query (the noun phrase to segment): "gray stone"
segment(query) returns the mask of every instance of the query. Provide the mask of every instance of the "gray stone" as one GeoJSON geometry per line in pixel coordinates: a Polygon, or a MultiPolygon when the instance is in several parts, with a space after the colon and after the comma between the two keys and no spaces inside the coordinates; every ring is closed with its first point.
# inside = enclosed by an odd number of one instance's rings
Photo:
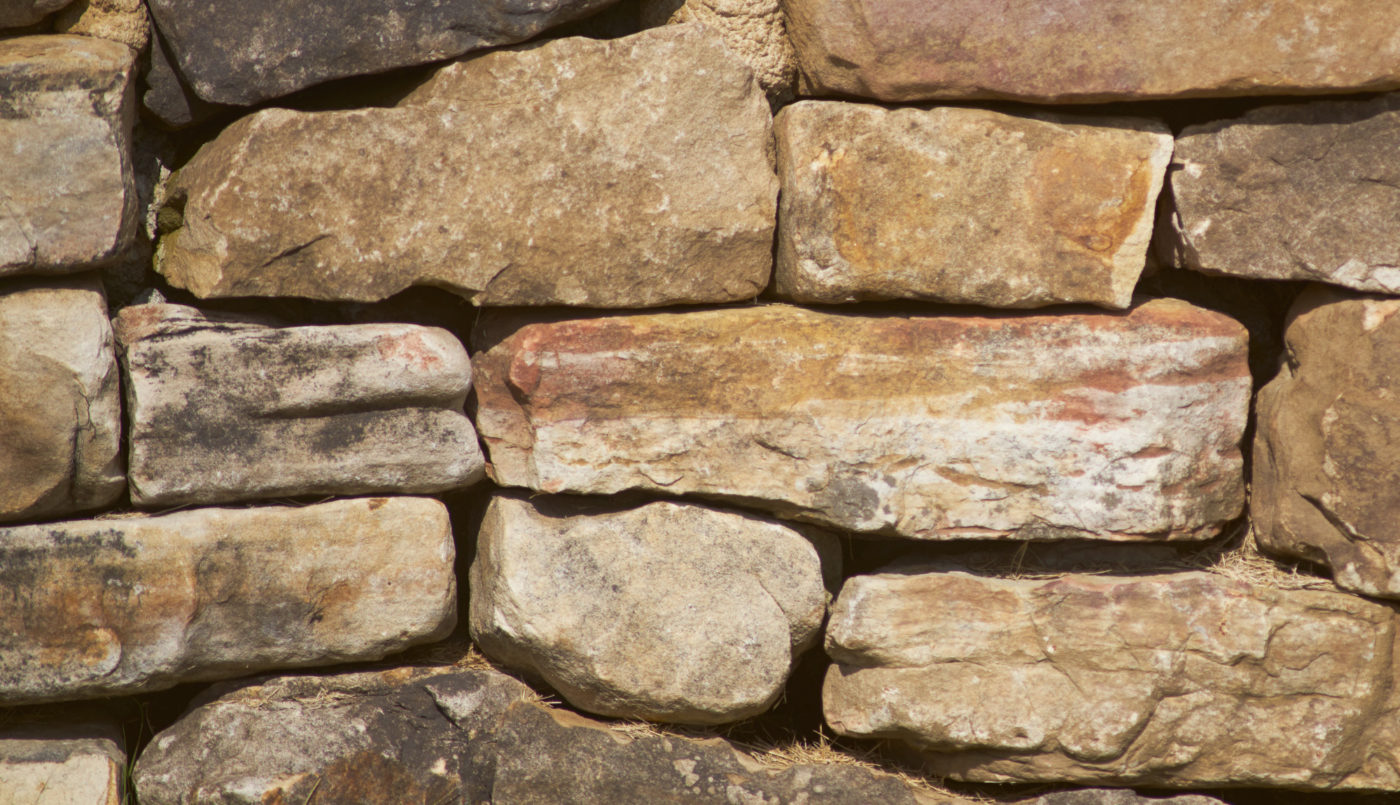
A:
{"type": "Polygon", "coordinates": [[[0,156],[8,166],[0,178],[0,277],[32,273],[64,273],[105,264],[115,259],[131,242],[136,232],[136,202],[130,154],[130,137],[135,114],[133,68],[135,53],[122,44],[84,36],[24,36],[0,41],[0,156]]]}
{"type": "Polygon", "coordinates": [[[173,52],[179,73],[201,100],[223,104],[250,105],[332,79],[372,73],[450,58],[475,50],[523,41],[550,27],[583,16],[607,6],[613,0],[557,0],[547,3],[513,3],[500,0],[291,0],[148,0],[155,22],[173,52]]]}
{"type": "Polygon", "coordinates": [[[45,17],[69,4],[73,0],[0,0],[0,28],[14,28],[32,25],[41,21],[45,17]]]}
{"type": "Polygon", "coordinates": [[[112,334],[101,284],[92,278],[44,282],[0,281],[0,522],[48,517],[100,507],[118,498],[126,484],[119,459],[122,418],[117,367],[112,334]]]}
{"type": "Polygon", "coordinates": [[[315,494],[428,493],[466,487],[484,478],[484,462],[473,426],[462,410],[471,380],[467,351],[447,330],[407,324],[372,324],[282,328],[247,318],[207,314],[190,307],[158,303],[123,308],[116,323],[122,349],[129,423],[129,477],[132,501],[138,505],[208,503],[315,494]]]}
{"type": "Polygon", "coordinates": [[[192,510],[159,516],[103,519],[0,529],[0,705],[83,699],[163,689],[182,682],[236,676],[260,670],[373,659],[414,644],[442,638],[455,624],[454,544],[445,507],[436,500],[418,498],[375,498],[338,501],[307,506],[192,510]]]}
{"type": "Polygon", "coordinates": [[[774,122],[782,187],[775,283],[777,295],[800,302],[832,303],[872,299],[915,298],[998,307],[1031,307],[1070,302],[1085,302],[1126,309],[1146,261],[1157,199],[1172,150],[1171,134],[1160,122],[1125,118],[1026,117],[972,108],[894,109],[843,102],[804,101],[785,107],[774,122]]]}
{"type": "Polygon", "coordinates": [[[120,731],[111,723],[95,721],[67,723],[19,723],[0,726],[0,803],[16,805],[122,805],[127,760],[120,731]]]}
{"type": "Polygon", "coordinates": [[[1170,221],[1175,238],[1175,263],[1199,271],[1259,279],[1319,281],[1371,292],[1400,293],[1400,242],[1390,232],[1400,215],[1400,93],[1364,101],[1327,101],[1258,108],[1238,118],[1185,128],[1178,140],[1170,179],[1176,210],[1170,221]]]}
{"type": "Polygon", "coordinates": [[[539,675],[576,707],[605,715],[700,724],[734,721],[763,712],[779,697],[797,655],[814,643],[827,607],[822,570],[839,579],[839,550],[833,538],[749,516],[684,503],[656,502],[632,509],[608,510],[565,499],[531,499],[497,496],[486,512],[471,573],[471,633],[483,652],[506,665],[539,675]]]}
{"type": "Polygon", "coordinates": [[[751,299],[767,286],[778,183],[773,173],[770,113],[750,71],[704,26],[678,24],[611,41],[570,38],[479,56],[449,65],[396,107],[310,113],[268,108],[232,124],[173,177],[163,212],[174,228],[159,243],[158,268],[172,283],[203,297],[262,295],[369,301],[420,283],[449,288],[480,304],[633,307],[751,299]]]}

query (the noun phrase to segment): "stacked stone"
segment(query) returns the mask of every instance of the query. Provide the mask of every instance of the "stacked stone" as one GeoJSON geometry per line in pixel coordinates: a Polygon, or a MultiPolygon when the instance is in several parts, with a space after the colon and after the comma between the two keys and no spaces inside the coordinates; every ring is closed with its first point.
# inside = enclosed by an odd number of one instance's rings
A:
{"type": "Polygon", "coordinates": [[[1014,2],[992,14],[981,1],[812,0],[645,3],[641,31],[612,39],[560,34],[607,0],[543,4],[198,0],[28,0],[0,13],[0,45],[0,142],[11,149],[0,198],[0,707],[46,705],[0,735],[0,801],[56,784],[117,802],[125,757],[109,726],[72,704],[221,679],[143,750],[133,774],[141,802],[955,801],[863,767],[805,763],[774,771],[733,744],[628,730],[554,706],[502,671],[423,665],[232,679],[383,658],[451,635],[458,623],[491,662],[593,716],[705,727],[760,717],[782,698],[800,659],[826,651],[823,720],[844,739],[888,739],[940,780],[1116,787],[1046,794],[1033,802],[1143,802],[1131,787],[1400,791],[1397,607],[1400,590],[1392,365],[1400,261],[1386,225],[1400,219],[1400,94],[1273,103],[1174,132],[1150,100],[1398,90],[1400,6],[1194,0],[1172,11],[1114,0],[1014,2]],[[1253,391],[1247,328],[1216,309],[1140,293],[1150,258],[1161,271],[1314,282],[1288,314],[1286,362],[1259,395],[1251,467],[1243,450],[1253,391]],[[1247,505],[1260,549],[1331,568],[1336,587],[1306,589],[1182,568],[1181,550],[1218,551],[1247,505]],[[388,322],[309,324],[294,311],[374,305],[415,286],[443,289],[483,309],[441,328],[398,301],[388,322]],[[144,187],[135,140],[152,126],[171,131],[174,174],[144,187]],[[158,287],[109,314],[107,287],[148,258],[158,287]],[[440,495],[477,487],[482,516],[451,518],[440,495]],[[1036,543],[1044,560],[1026,577],[1012,551],[1036,543]]]}

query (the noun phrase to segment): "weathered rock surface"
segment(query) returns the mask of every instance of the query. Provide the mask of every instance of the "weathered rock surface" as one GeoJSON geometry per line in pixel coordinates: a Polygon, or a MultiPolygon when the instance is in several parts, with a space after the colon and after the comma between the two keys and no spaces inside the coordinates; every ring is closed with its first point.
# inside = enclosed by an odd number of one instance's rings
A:
{"type": "Polygon", "coordinates": [[[517,313],[489,317],[475,339],[478,421],[496,481],[543,491],[605,494],[633,488],[741,501],[788,516],[856,531],[930,539],[963,538],[1169,540],[1208,538],[1243,507],[1240,442],[1250,390],[1244,329],[1226,317],[1174,300],[1156,300],[1127,312],[1010,317],[863,317],[822,313],[780,305],[676,314],[634,315],[537,324],[517,313]]]}
{"type": "Polygon", "coordinates": [[[33,283],[10,280],[0,286],[0,480],[0,522],[39,518],[99,507],[117,499],[125,484],[119,457],[122,420],[117,364],[103,290],[94,278],[33,283]]]}
{"type": "Polygon", "coordinates": [[[643,27],[693,22],[703,24],[719,32],[731,50],[753,70],[756,79],[772,102],[779,103],[785,102],[793,97],[797,76],[796,54],[787,38],[779,0],[643,0],[640,5],[640,20],[643,27]]]}
{"type": "Polygon", "coordinates": [[[76,0],[55,17],[54,25],[57,32],[89,36],[110,40],[124,44],[138,52],[143,51],[150,42],[150,23],[144,0],[76,0]]]}
{"type": "Polygon", "coordinates": [[[1368,0],[1350,0],[1321,4],[1305,0],[1279,0],[1266,4],[1228,0],[1186,0],[1169,4],[1144,4],[1130,0],[1012,0],[990,14],[984,0],[944,0],[935,4],[903,0],[784,0],[787,25],[806,82],[816,94],[845,94],[896,101],[938,98],[1001,98],[1056,103],[1183,97],[1259,95],[1354,91],[1400,87],[1400,6],[1368,0]]]}
{"type": "Polygon", "coordinates": [[[412,0],[294,0],[148,0],[154,20],[175,54],[179,73],[201,99],[219,104],[250,105],[332,79],[372,73],[450,58],[475,50],[523,41],[548,28],[593,13],[614,0],[557,0],[548,3],[524,4],[493,0],[435,0],[425,3],[412,0]]]}
{"type": "Polygon", "coordinates": [[[142,106],[166,128],[179,129],[207,120],[222,111],[237,109],[237,107],[209,103],[198,98],[181,80],[174,66],[174,57],[166,41],[157,32],[152,31],[147,67],[143,76],[146,89],[141,98],[142,106]]]}
{"type": "Polygon", "coordinates": [[[267,109],[232,124],[171,180],[167,210],[183,224],[161,241],[157,266],[172,282],[201,296],[286,295],[325,299],[380,300],[414,283],[445,286],[482,304],[623,307],[743,300],[761,292],[769,277],[778,180],[772,170],[771,117],[750,71],[729,52],[719,35],[702,26],[677,24],[616,40],[561,39],[524,49],[494,52],[448,66],[396,108],[314,113],[267,109]]]}
{"type": "Polygon", "coordinates": [[[1254,278],[1319,281],[1366,291],[1400,294],[1400,243],[1389,232],[1400,213],[1400,93],[1365,101],[1328,101],[1258,108],[1238,118],[1185,128],[1178,140],[1171,178],[1176,213],[1171,217],[1177,263],[1194,270],[1254,278]]]}
{"type": "Polygon", "coordinates": [[[1263,549],[1331,566],[1337,585],[1365,594],[1400,598],[1400,415],[1395,395],[1400,377],[1400,299],[1361,297],[1316,285],[1297,299],[1286,331],[1287,359],[1276,378],[1259,393],[1251,510],[1256,539],[1263,549]]]}
{"type": "Polygon", "coordinates": [[[184,681],[230,677],[263,669],[373,659],[413,644],[441,638],[455,625],[454,545],[445,507],[436,500],[417,498],[379,498],[338,501],[308,506],[193,510],[158,516],[0,528],[0,705],[79,699],[161,689],[184,681]]]}
{"type": "Polygon", "coordinates": [[[1226,805],[1223,801],[1213,797],[1195,794],[1177,795],[1160,795],[1152,796],[1142,795],[1129,789],[1107,788],[1089,788],[1053,792],[1022,801],[1019,805],[1226,805]]]}
{"type": "Polygon", "coordinates": [[[1102,784],[1274,786],[1301,789],[1384,789],[1400,788],[1396,714],[1400,704],[1393,684],[1397,619],[1395,609],[1344,593],[1273,589],[1200,572],[1128,577],[1072,575],[1051,579],[992,578],[906,566],[848,579],[835,604],[825,640],[834,662],[823,689],[826,720],[839,734],[904,739],[923,749],[932,772],[957,779],[989,782],[1044,781],[1102,784]]]}
{"type": "Polygon", "coordinates": [[[130,136],[135,114],[133,79],[134,53],[122,44],[89,37],[65,35],[19,37],[0,41],[0,156],[8,166],[0,177],[0,268],[0,277],[26,273],[62,273],[99,265],[116,258],[135,236],[136,204],[130,154],[130,136]]]}
{"type": "Polygon", "coordinates": [[[691,802],[730,805],[735,802],[926,805],[953,801],[921,796],[897,778],[850,765],[805,764],[774,772],[720,739],[703,741],[619,730],[568,712],[540,706],[525,686],[493,670],[403,669],[318,677],[281,677],[217,688],[150,744],[137,763],[135,778],[142,804],[163,805],[209,800],[236,805],[275,805],[315,801],[395,805],[406,802],[492,802],[498,805],[691,802]]]}
{"type": "Polygon", "coordinates": [[[1172,135],[1162,124],[1144,119],[1025,117],[972,108],[894,109],[842,102],[804,101],[785,107],[774,122],[782,190],[775,287],[779,296],[803,302],[845,302],[869,299],[917,298],[1000,307],[1034,307],[1063,302],[1085,302],[1126,309],[1145,265],[1157,198],[1172,151],[1172,135]]]}
{"type": "Polygon", "coordinates": [[[46,16],[68,5],[73,0],[5,0],[4,4],[0,6],[0,28],[22,27],[34,24],[40,21],[46,16]]]}
{"type": "Polygon", "coordinates": [[[633,509],[603,509],[601,503],[496,496],[486,512],[471,573],[471,634],[483,651],[503,664],[539,675],[576,707],[605,715],[702,724],[735,721],[763,712],[779,697],[797,655],[814,643],[827,609],[823,570],[838,579],[839,547],[830,535],[803,533],[775,522],[691,504],[656,501],[633,509]]]}
{"type": "Polygon", "coordinates": [[[132,501],[138,505],[207,503],[314,494],[344,495],[377,492],[429,493],[467,486],[484,478],[484,461],[473,426],[462,410],[472,380],[467,351],[447,330],[407,324],[376,324],[293,327],[270,326],[247,318],[207,314],[190,307],[160,303],[125,307],[117,318],[117,334],[122,347],[129,424],[129,476],[132,501]]]}
{"type": "Polygon", "coordinates": [[[23,724],[0,727],[0,802],[15,805],[121,805],[123,798],[123,779],[126,766],[126,752],[122,749],[120,732],[112,725],[97,723],[71,724],[23,724]]]}

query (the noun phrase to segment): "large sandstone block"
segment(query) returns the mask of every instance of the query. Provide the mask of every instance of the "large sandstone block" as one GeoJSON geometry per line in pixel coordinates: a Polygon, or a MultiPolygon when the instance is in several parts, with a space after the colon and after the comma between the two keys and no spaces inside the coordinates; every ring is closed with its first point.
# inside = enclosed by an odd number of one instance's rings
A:
{"type": "Polygon", "coordinates": [[[845,302],[869,299],[916,298],[999,307],[1034,307],[1065,302],[1085,302],[1126,309],[1145,265],[1157,198],[1172,151],[1172,136],[1162,123],[1141,119],[1025,117],[972,108],[894,109],[842,102],[804,101],[785,107],[775,121],[781,190],[775,288],[780,296],[802,302],[845,302]]]}
{"type": "Polygon", "coordinates": [[[0,727],[0,803],[10,805],[122,805],[127,756],[123,748],[120,730],[113,724],[94,721],[73,723],[21,723],[0,727]]]}
{"type": "Polygon", "coordinates": [[[1132,0],[1010,0],[990,10],[984,0],[783,0],[787,23],[804,78],[814,93],[854,95],[892,101],[944,98],[994,98],[1059,103],[1186,97],[1295,94],[1396,88],[1400,83],[1400,6],[1368,0],[1243,2],[1236,0],[1181,0],[1171,3],[1143,3],[1132,0]]]}
{"type": "Polygon", "coordinates": [[[484,463],[475,430],[462,410],[472,377],[466,348],[447,330],[407,324],[380,324],[280,327],[245,318],[206,314],[194,308],[164,303],[124,307],[117,318],[117,334],[122,346],[129,425],[129,476],[132,501],[139,506],[208,503],[315,494],[347,495],[374,492],[429,493],[468,486],[484,477],[484,463]]]}
{"type": "Polygon", "coordinates": [[[815,641],[828,601],[822,570],[839,579],[839,550],[833,538],[749,516],[683,503],[655,502],[632,509],[608,510],[575,501],[495,497],[486,512],[471,573],[471,634],[484,653],[505,664],[539,675],[576,707],[605,715],[689,723],[722,723],[760,714],[779,697],[797,656],[815,641]]]}
{"type": "Polygon", "coordinates": [[[1179,137],[1170,177],[1176,212],[1170,219],[1176,263],[1200,271],[1262,279],[1319,281],[1373,292],[1400,293],[1400,243],[1389,234],[1400,210],[1400,94],[1393,94],[1366,101],[1325,101],[1254,109],[1242,117],[1186,128],[1179,137]]]}
{"type": "Polygon", "coordinates": [[[610,4],[614,0],[556,0],[546,3],[514,3],[503,0],[436,0],[427,3],[414,0],[154,0],[149,0],[150,10],[161,33],[175,55],[180,74],[201,99],[219,104],[250,105],[335,78],[382,72],[389,69],[441,60],[484,48],[523,41],[548,28],[589,14],[610,4]]]}
{"type": "Polygon", "coordinates": [[[0,705],[81,699],[164,689],[181,682],[236,676],[259,670],[374,659],[414,644],[442,638],[455,623],[454,544],[445,507],[438,501],[420,498],[375,498],[337,501],[307,506],[193,510],[158,516],[0,528],[0,705]]]}
{"type": "Polygon", "coordinates": [[[126,482],[119,458],[122,417],[116,358],[103,290],[95,279],[82,279],[36,283],[6,281],[0,288],[0,522],[48,517],[100,507],[119,497],[126,482]]]}
{"type": "Polygon", "coordinates": [[[1340,587],[1371,595],[1400,598],[1400,414],[1395,395],[1400,378],[1400,299],[1366,298],[1315,285],[1295,302],[1286,332],[1287,358],[1275,379],[1259,392],[1251,509],[1257,542],[1267,550],[1328,565],[1340,587]]]}
{"type": "Polygon", "coordinates": [[[447,287],[481,304],[628,307],[750,299],[765,287],[769,278],[777,191],[768,106],[751,73],[709,28],[678,24],[611,41],[572,38],[480,56],[445,67],[397,108],[311,113],[269,108],[231,125],[172,178],[164,211],[176,227],[159,243],[158,268],[171,282],[203,297],[285,295],[325,299],[379,300],[416,283],[447,287]]]}
{"type": "Polygon", "coordinates": [[[497,482],[551,492],[606,494],[635,488],[745,502],[787,516],[861,532],[929,539],[1203,539],[1240,512],[1243,502],[1240,447],[1250,390],[1245,330],[1231,319],[1175,300],[1156,300],[1122,314],[1086,313],[1016,317],[840,316],[779,305],[676,314],[638,315],[540,323],[512,313],[489,319],[475,343],[479,425],[497,482]]]}
{"type": "Polygon", "coordinates": [[[905,566],[847,580],[835,604],[827,633],[827,652],[834,658],[823,691],[826,720],[841,735],[901,739],[921,749],[931,772],[963,780],[990,782],[1042,781],[1149,786],[1260,786],[1302,789],[1400,789],[1400,701],[1394,683],[1397,617],[1394,608],[1342,593],[1268,588],[1199,572],[1129,577],[1072,575],[1051,579],[992,578],[905,566]]]}
{"type": "Polygon", "coordinates": [[[6,166],[0,179],[0,277],[28,273],[62,273],[111,262],[133,241],[136,229],[136,199],[130,152],[131,131],[135,115],[133,77],[134,52],[122,44],[88,37],[66,35],[21,37],[0,41],[0,154],[6,166]]]}

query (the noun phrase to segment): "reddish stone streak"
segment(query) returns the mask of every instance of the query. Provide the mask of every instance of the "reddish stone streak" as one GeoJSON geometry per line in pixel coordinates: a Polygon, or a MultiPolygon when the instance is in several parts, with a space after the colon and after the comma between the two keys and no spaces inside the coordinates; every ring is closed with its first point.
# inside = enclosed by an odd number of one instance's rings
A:
{"type": "Polygon", "coordinates": [[[413,332],[407,334],[382,336],[375,341],[380,357],[387,361],[400,363],[420,371],[429,371],[444,361],[442,356],[426,342],[421,333],[413,332]]]}

